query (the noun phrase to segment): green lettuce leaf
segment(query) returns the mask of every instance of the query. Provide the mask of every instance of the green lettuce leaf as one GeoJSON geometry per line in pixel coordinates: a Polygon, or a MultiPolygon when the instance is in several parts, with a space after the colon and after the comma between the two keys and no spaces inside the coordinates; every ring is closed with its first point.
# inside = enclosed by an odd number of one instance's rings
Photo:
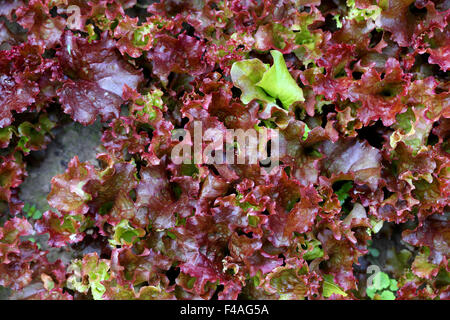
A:
{"type": "Polygon", "coordinates": [[[114,228],[115,233],[114,234],[113,239],[109,240],[111,245],[132,245],[139,237],[143,237],[145,234],[145,230],[138,228],[134,228],[130,225],[128,220],[123,220],[118,224],[114,228]]]}
{"type": "Polygon", "coordinates": [[[269,103],[275,103],[277,98],[280,100],[284,108],[287,108],[295,102],[300,101],[304,101],[303,92],[291,75],[288,70],[281,52],[274,50],[270,51],[275,63],[270,67],[262,62],[258,59],[252,59],[235,62],[232,66],[231,71],[231,77],[234,85],[242,90],[241,100],[245,105],[254,99],[269,103]]]}
{"type": "Polygon", "coordinates": [[[323,278],[324,278],[323,287],[323,295],[325,298],[329,298],[332,294],[336,294],[341,295],[345,297],[347,296],[347,293],[340,288],[339,286],[334,283],[333,276],[331,275],[324,275],[323,278]]]}
{"type": "Polygon", "coordinates": [[[245,104],[247,104],[254,99],[256,99],[267,102],[275,103],[275,99],[267,95],[264,90],[256,85],[262,78],[264,74],[269,68],[268,66],[258,59],[250,59],[235,62],[232,66],[231,71],[231,77],[234,84],[237,87],[242,90],[241,101],[245,104]]]}
{"type": "Polygon", "coordinates": [[[293,79],[286,66],[282,53],[273,49],[270,52],[273,58],[274,63],[268,71],[264,73],[261,80],[256,85],[262,88],[271,96],[280,100],[284,107],[287,108],[296,101],[304,101],[303,92],[294,79],[293,79]]]}
{"type": "Polygon", "coordinates": [[[110,268],[108,260],[99,259],[96,253],[85,255],[82,260],[74,260],[68,269],[68,272],[73,274],[67,279],[67,284],[69,288],[85,294],[90,288],[93,298],[96,300],[101,300],[103,295],[106,291],[105,287],[102,283],[110,278],[109,270],[110,268]]]}

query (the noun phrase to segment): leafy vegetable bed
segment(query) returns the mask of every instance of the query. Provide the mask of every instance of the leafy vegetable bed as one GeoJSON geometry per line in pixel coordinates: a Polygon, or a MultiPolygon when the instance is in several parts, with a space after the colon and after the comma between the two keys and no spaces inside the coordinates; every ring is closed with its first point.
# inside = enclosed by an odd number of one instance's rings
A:
{"type": "Polygon", "coordinates": [[[258,0],[159,1],[113,0],[0,0],[0,288],[13,299],[433,299],[450,299],[450,269],[449,158],[450,112],[449,83],[450,54],[449,2],[444,0],[258,0]],[[21,188],[34,155],[55,140],[55,130],[73,121],[89,127],[98,119],[103,123],[98,163],[82,162],[75,156],[64,171],[53,178],[47,199],[50,210],[43,212],[35,204],[21,201],[21,188]],[[199,147],[202,153],[230,129],[267,135],[259,154],[266,150],[272,163],[219,161],[227,148],[234,159],[250,160],[245,140],[221,141],[210,155],[215,161],[178,157],[180,128],[197,142],[197,125],[203,129],[200,144],[184,140],[183,151],[199,147]],[[71,258],[54,260],[48,254],[62,248],[71,258]],[[276,143],[278,153],[270,153],[276,143]]]}

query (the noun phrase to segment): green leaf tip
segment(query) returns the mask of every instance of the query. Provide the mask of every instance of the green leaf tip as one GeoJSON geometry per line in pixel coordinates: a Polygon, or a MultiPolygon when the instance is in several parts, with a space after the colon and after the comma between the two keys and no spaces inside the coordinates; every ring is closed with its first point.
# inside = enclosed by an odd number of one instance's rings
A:
{"type": "Polygon", "coordinates": [[[334,283],[333,276],[327,274],[323,276],[324,280],[323,285],[323,295],[325,298],[329,298],[332,294],[336,294],[341,295],[345,297],[347,296],[347,293],[341,289],[338,285],[334,283]]]}
{"type": "Polygon", "coordinates": [[[131,245],[138,240],[138,238],[145,236],[145,231],[139,228],[135,228],[130,225],[128,220],[123,220],[113,228],[115,232],[113,238],[109,240],[110,244],[114,246],[115,245],[131,245]]]}
{"type": "Polygon", "coordinates": [[[246,60],[238,61],[233,64],[230,72],[232,80],[235,86],[241,89],[242,92],[241,97],[241,101],[245,104],[247,104],[254,99],[256,99],[267,102],[275,103],[275,99],[274,99],[266,94],[263,89],[255,85],[262,79],[264,73],[270,68],[258,59],[250,59],[246,60]]]}
{"type": "Polygon", "coordinates": [[[284,107],[287,108],[296,101],[304,101],[303,92],[291,75],[288,70],[285,62],[282,53],[276,50],[271,50],[270,52],[273,58],[274,62],[272,66],[268,71],[264,73],[262,79],[255,85],[262,88],[271,96],[280,100],[284,107]]]}
{"type": "Polygon", "coordinates": [[[288,70],[285,62],[282,53],[276,50],[272,50],[271,53],[274,62],[271,68],[258,59],[253,59],[238,61],[233,64],[230,72],[232,80],[235,86],[242,90],[241,100],[245,105],[254,99],[269,103],[275,103],[277,98],[280,100],[284,108],[287,108],[295,102],[300,101],[304,101],[303,92],[291,75],[288,70]]]}

